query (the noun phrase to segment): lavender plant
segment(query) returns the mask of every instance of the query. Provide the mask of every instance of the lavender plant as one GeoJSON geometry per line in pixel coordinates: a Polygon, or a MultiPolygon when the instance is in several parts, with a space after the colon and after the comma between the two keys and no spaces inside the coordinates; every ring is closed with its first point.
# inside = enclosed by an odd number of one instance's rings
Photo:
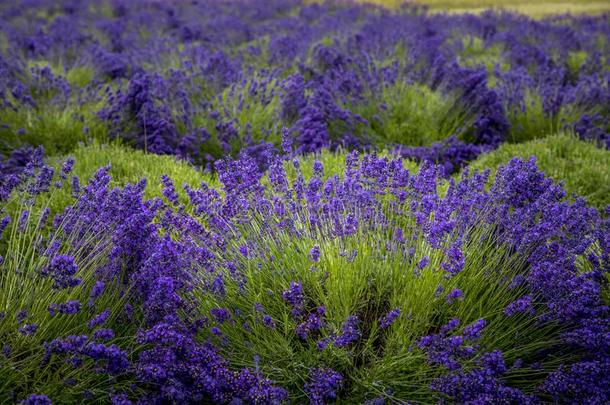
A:
{"type": "MultiPolygon", "coordinates": [[[[354,400],[475,400],[482,398],[566,400],[582,393],[583,385],[570,383],[576,370],[587,366],[591,399],[607,398],[603,335],[607,328],[607,308],[602,300],[608,250],[602,218],[582,202],[566,203],[562,189],[543,177],[532,162],[515,160],[499,170],[491,190],[485,191],[486,174],[465,175],[439,193],[439,169],[426,165],[413,175],[398,160],[349,154],[343,176],[324,177],[324,165],[315,161],[312,176],[306,180],[298,167],[291,181],[282,160],[275,160],[265,181],[253,159],[219,162],[217,169],[224,188],[185,188],[190,204],[181,206],[170,178],[164,178],[164,199],[142,200],[145,183],[109,190],[108,168],[101,169],[47,229],[28,206],[15,220],[4,220],[3,291],[9,291],[3,303],[3,331],[7,343],[3,365],[7,398],[26,398],[28,389],[60,399],[97,397],[112,389],[111,400],[166,398],[180,403],[207,399],[222,403],[232,398],[265,403],[308,398],[312,402],[343,398],[354,400]],[[111,375],[106,389],[90,389],[101,373],[111,375]],[[10,369],[26,366],[37,374],[10,373],[10,369]]],[[[52,178],[41,168],[24,189],[30,199],[49,191],[52,178]]]]}

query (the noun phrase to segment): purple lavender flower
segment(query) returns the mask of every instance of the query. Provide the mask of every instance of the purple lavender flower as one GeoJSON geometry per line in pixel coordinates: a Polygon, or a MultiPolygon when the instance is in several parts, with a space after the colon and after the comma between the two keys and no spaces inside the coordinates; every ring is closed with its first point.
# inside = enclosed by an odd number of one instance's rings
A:
{"type": "Polygon", "coordinates": [[[23,210],[20,215],[18,223],[18,229],[20,232],[24,232],[28,224],[28,223],[30,216],[30,211],[28,210],[23,210]]]}
{"type": "Polygon", "coordinates": [[[294,282],[290,282],[290,288],[282,293],[283,298],[292,308],[292,313],[294,317],[299,317],[304,307],[304,296],[302,292],[302,287],[300,283],[294,282]]]}
{"type": "Polygon", "coordinates": [[[275,327],[275,323],[272,318],[272,317],[268,315],[264,315],[263,318],[263,322],[266,327],[273,328],[275,327]]]}
{"type": "Polygon", "coordinates": [[[93,336],[94,339],[98,341],[107,341],[113,339],[115,336],[114,331],[111,329],[100,329],[96,330],[93,336]]]}
{"type": "Polygon", "coordinates": [[[465,328],[464,329],[464,336],[468,339],[479,339],[484,328],[486,327],[487,323],[484,319],[479,319],[474,323],[465,328]]]}
{"type": "Polygon", "coordinates": [[[42,270],[42,275],[51,277],[54,281],[53,288],[58,289],[63,289],[76,286],[80,284],[81,280],[80,278],[74,277],[78,269],[73,256],[59,255],[52,258],[50,264],[42,270]]]}
{"type": "Polygon", "coordinates": [[[465,263],[465,259],[461,247],[461,241],[458,240],[451,245],[446,252],[446,257],[448,258],[448,262],[445,262],[441,265],[443,269],[452,275],[459,273],[464,267],[465,263]]]}
{"type": "Polygon", "coordinates": [[[28,315],[28,311],[26,309],[22,309],[18,311],[16,315],[16,320],[18,323],[22,323],[23,322],[27,319],[28,315]]]}
{"type": "Polygon", "coordinates": [[[52,402],[50,398],[43,394],[30,394],[27,399],[20,402],[20,404],[25,405],[52,405],[52,402]]]}
{"type": "Polygon", "coordinates": [[[511,303],[504,309],[504,314],[507,316],[511,316],[518,313],[522,313],[531,310],[532,301],[532,297],[530,295],[526,295],[511,303]]]}
{"type": "Polygon", "coordinates": [[[33,323],[31,324],[25,324],[18,329],[19,333],[24,336],[31,336],[35,334],[38,329],[38,324],[33,323]]]}
{"type": "Polygon", "coordinates": [[[162,193],[172,205],[179,205],[179,197],[176,191],[173,181],[166,175],[161,175],[161,181],[163,186],[162,193]]]}
{"type": "Polygon", "coordinates": [[[323,317],[325,317],[326,311],[325,307],[321,306],[317,308],[316,312],[309,314],[306,320],[297,326],[295,332],[299,337],[300,339],[305,340],[312,334],[317,332],[321,330],[324,325],[323,317]]]}
{"type": "Polygon", "coordinates": [[[72,300],[62,304],[51,304],[48,309],[49,313],[53,316],[57,314],[63,314],[70,315],[77,314],[80,310],[80,302],[77,300],[72,300]]]}
{"type": "Polygon", "coordinates": [[[0,241],[2,238],[2,236],[4,232],[10,223],[11,221],[11,217],[9,216],[4,216],[0,221],[0,241]]]}
{"type": "Polygon", "coordinates": [[[327,337],[320,340],[316,343],[317,348],[322,351],[323,350],[328,346],[328,344],[332,342],[333,338],[331,337],[327,337]]]}
{"type": "Polygon", "coordinates": [[[209,311],[210,312],[217,322],[221,324],[232,319],[231,312],[224,308],[214,308],[209,311]]]}
{"type": "Polygon", "coordinates": [[[448,295],[447,293],[446,299],[449,304],[451,304],[456,300],[462,299],[464,295],[461,289],[453,289],[448,295]]]}
{"type": "Polygon", "coordinates": [[[97,326],[102,325],[106,322],[110,315],[110,311],[111,310],[107,309],[102,312],[91,319],[88,324],[89,328],[92,329],[96,327],[97,326]]]}
{"type": "Polygon", "coordinates": [[[64,180],[72,171],[75,163],[75,159],[73,157],[69,157],[71,158],[66,159],[63,164],[62,167],[61,172],[64,177],[63,176],[64,180]]]}
{"type": "Polygon", "coordinates": [[[341,333],[336,337],[335,342],[335,346],[340,347],[344,347],[349,345],[361,338],[361,333],[358,328],[360,322],[357,316],[349,316],[346,321],[342,324],[341,329],[341,333]]]}
{"type": "Polygon", "coordinates": [[[79,195],[81,190],[80,187],[80,182],[78,176],[74,175],[71,178],[71,182],[72,196],[73,198],[77,198],[79,195]]]}
{"type": "Polygon", "coordinates": [[[310,254],[309,256],[311,261],[314,262],[318,262],[320,258],[320,249],[318,245],[316,245],[310,250],[310,254]]]}
{"type": "Polygon", "coordinates": [[[343,385],[343,378],[342,374],[331,369],[314,369],[310,375],[310,382],[306,383],[304,389],[308,396],[311,405],[321,405],[327,403],[328,400],[333,400],[337,398],[337,393],[343,385]]]}
{"type": "Polygon", "coordinates": [[[95,283],[91,290],[90,295],[90,304],[92,305],[94,301],[102,295],[105,289],[106,285],[104,281],[99,280],[95,282],[95,283]]]}
{"type": "Polygon", "coordinates": [[[381,329],[385,329],[391,326],[399,316],[401,312],[399,308],[395,308],[390,311],[379,320],[379,325],[381,329]]]}

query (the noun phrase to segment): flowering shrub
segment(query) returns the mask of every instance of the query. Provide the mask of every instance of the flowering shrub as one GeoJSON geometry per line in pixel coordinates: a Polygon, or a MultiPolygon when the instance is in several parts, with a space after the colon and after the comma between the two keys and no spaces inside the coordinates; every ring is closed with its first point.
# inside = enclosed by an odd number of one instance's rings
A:
{"type": "Polygon", "coordinates": [[[38,204],[50,190],[32,187],[48,177],[43,167],[20,187],[29,194],[26,219],[6,221],[3,240],[2,316],[3,360],[0,366],[5,400],[37,401],[43,395],[58,401],[96,399],[111,401],[231,402],[274,403],[308,400],[319,404],[336,399],[371,400],[529,401],[608,401],[608,310],[603,298],[610,257],[606,221],[581,201],[567,203],[563,190],[538,171],[534,161],[514,160],[499,170],[489,191],[485,173],[464,174],[459,181],[442,180],[441,168],[424,164],[417,174],[407,171],[399,160],[350,153],[342,176],[323,177],[324,167],[316,161],[312,176],[304,177],[298,161],[273,160],[267,175],[258,171],[253,158],[217,163],[222,189],[185,187],[188,203],[184,206],[171,179],[163,176],[164,198],[143,199],[145,182],[112,189],[106,166],[76,192],[75,202],[48,222],[38,204]],[[10,372],[16,366],[35,374],[10,372]]]}

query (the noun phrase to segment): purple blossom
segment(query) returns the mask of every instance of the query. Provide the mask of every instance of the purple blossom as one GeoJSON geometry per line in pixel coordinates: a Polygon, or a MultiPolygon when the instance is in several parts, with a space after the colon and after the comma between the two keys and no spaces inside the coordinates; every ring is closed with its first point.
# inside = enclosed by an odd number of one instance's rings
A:
{"type": "Polygon", "coordinates": [[[33,323],[31,324],[25,324],[18,329],[20,334],[24,336],[31,336],[35,334],[38,329],[38,324],[33,323]]]}
{"type": "Polygon", "coordinates": [[[210,310],[210,312],[217,322],[221,324],[225,322],[226,321],[230,321],[232,318],[230,311],[224,308],[214,308],[210,310]]]}
{"type": "Polygon", "coordinates": [[[0,239],[2,239],[2,236],[4,232],[10,223],[11,221],[11,217],[9,216],[4,216],[0,221],[0,239]]]}
{"type": "Polygon", "coordinates": [[[310,404],[315,405],[320,405],[325,403],[329,400],[333,400],[337,398],[338,391],[339,391],[343,384],[343,375],[331,369],[314,369],[310,375],[310,381],[306,383],[304,388],[306,393],[307,393],[310,404]]]}
{"type": "Polygon", "coordinates": [[[272,318],[272,317],[268,315],[264,315],[263,318],[263,322],[266,327],[273,328],[275,327],[275,323],[272,318]]]}
{"type": "Polygon", "coordinates": [[[99,280],[95,282],[95,283],[91,290],[90,295],[90,300],[91,303],[102,295],[105,289],[106,285],[104,281],[99,280]]]}
{"type": "Polygon", "coordinates": [[[468,339],[479,339],[483,330],[487,325],[487,322],[483,319],[479,319],[474,323],[465,328],[464,329],[464,336],[468,339]]]}
{"type": "Polygon", "coordinates": [[[100,329],[96,330],[93,336],[94,339],[98,341],[107,341],[113,339],[115,336],[114,331],[111,329],[100,329]]]}
{"type": "Polygon", "coordinates": [[[53,316],[57,314],[63,314],[72,315],[78,313],[80,310],[80,302],[77,300],[72,300],[62,304],[51,304],[48,309],[49,313],[53,316]]]}
{"type": "Polygon", "coordinates": [[[344,347],[349,345],[361,338],[361,333],[359,330],[359,321],[358,317],[354,316],[349,316],[346,320],[341,327],[341,333],[336,337],[335,342],[335,346],[340,347],[344,347]]]}
{"type": "Polygon", "coordinates": [[[290,288],[282,293],[282,297],[292,308],[292,313],[294,317],[300,317],[301,313],[304,308],[304,297],[301,284],[296,282],[290,282],[290,288]]]}
{"type": "Polygon", "coordinates": [[[401,312],[399,308],[395,308],[390,311],[379,320],[379,325],[381,329],[385,329],[391,326],[399,316],[401,312]]]}
{"type": "Polygon", "coordinates": [[[300,339],[305,340],[312,334],[320,331],[324,324],[323,318],[326,313],[326,308],[322,306],[317,308],[316,312],[309,314],[305,321],[299,324],[296,328],[295,332],[300,339]]]}
{"type": "Polygon", "coordinates": [[[52,405],[52,402],[50,398],[43,394],[32,394],[28,396],[28,398],[20,402],[20,404],[25,405],[52,405]]]}
{"type": "Polygon", "coordinates": [[[110,315],[110,311],[109,309],[105,309],[105,310],[91,319],[88,324],[89,328],[92,329],[96,327],[97,326],[102,325],[106,322],[110,315]]]}
{"type": "Polygon", "coordinates": [[[447,293],[446,299],[449,304],[451,304],[456,300],[462,299],[464,295],[461,289],[453,289],[448,295],[447,293]]]}
{"type": "Polygon", "coordinates": [[[68,175],[72,172],[75,162],[75,158],[71,157],[64,161],[61,171],[62,178],[67,178],[67,174],[68,175]]]}
{"type": "Polygon", "coordinates": [[[52,278],[54,282],[53,284],[53,288],[58,289],[63,289],[80,285],[81,279],[77,277],[74,277],[78,269],[73,256],[59,255],[52,258],[50,263],[47,267],[43,269],[41,274],[52,278]]]}
{"type": "Polygon", "coordinates": [[[522,313],[531,310],[532,301],[532,297],[530,295],[526,295],[511,303],[504,309],[504,314],[507,316],[511,316],[518,313],[522,313]]]}
{"type": "Polygon", "coordinates": [[[172,205],[179,205],[179,198],[172,180],[166,175],[161,176],[162,185],[163,185],[162,193],[172,205]]]}
{"type": "Polygon", "coordinates": [[[310,251],[310,260],[313,262],[318,262],[320,258],[320,249],[318,245],[315,245],[310,251]]]}

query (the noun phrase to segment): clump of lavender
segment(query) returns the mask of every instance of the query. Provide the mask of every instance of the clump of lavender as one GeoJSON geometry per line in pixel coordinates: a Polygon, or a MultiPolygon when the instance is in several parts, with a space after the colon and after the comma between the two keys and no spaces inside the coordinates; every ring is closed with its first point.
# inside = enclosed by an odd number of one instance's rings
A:
{"type": "Polygon", "coordinates": [[[343,376],[339,373],[331,369],[314,369],[310,375],[310,381],[304,385],[310,404],[317,405],[327,403],[327,401],[336,399],[339,390],[343,383],[343,376]]]}
{"type": "Polygon", "coordinates": [[[59,289],[63,289],[76,286],[81,283],[81,279],[75,276],[78,269],[74,257],[66,255],[59,255],[52,258],[48,266],[42,270],[41,275],[51,277],[53,280],[53,288],[59,289]]]}
{"type": "Polygon", "coordinates": [[[290,282],[290,288],[282,293],[282,296],[287,303],[292,307],[292,312],[293,316],[298,317],[300,316],[302,311],[304,308],[304,297],[301,284],[296,282],[290,282]]]}

